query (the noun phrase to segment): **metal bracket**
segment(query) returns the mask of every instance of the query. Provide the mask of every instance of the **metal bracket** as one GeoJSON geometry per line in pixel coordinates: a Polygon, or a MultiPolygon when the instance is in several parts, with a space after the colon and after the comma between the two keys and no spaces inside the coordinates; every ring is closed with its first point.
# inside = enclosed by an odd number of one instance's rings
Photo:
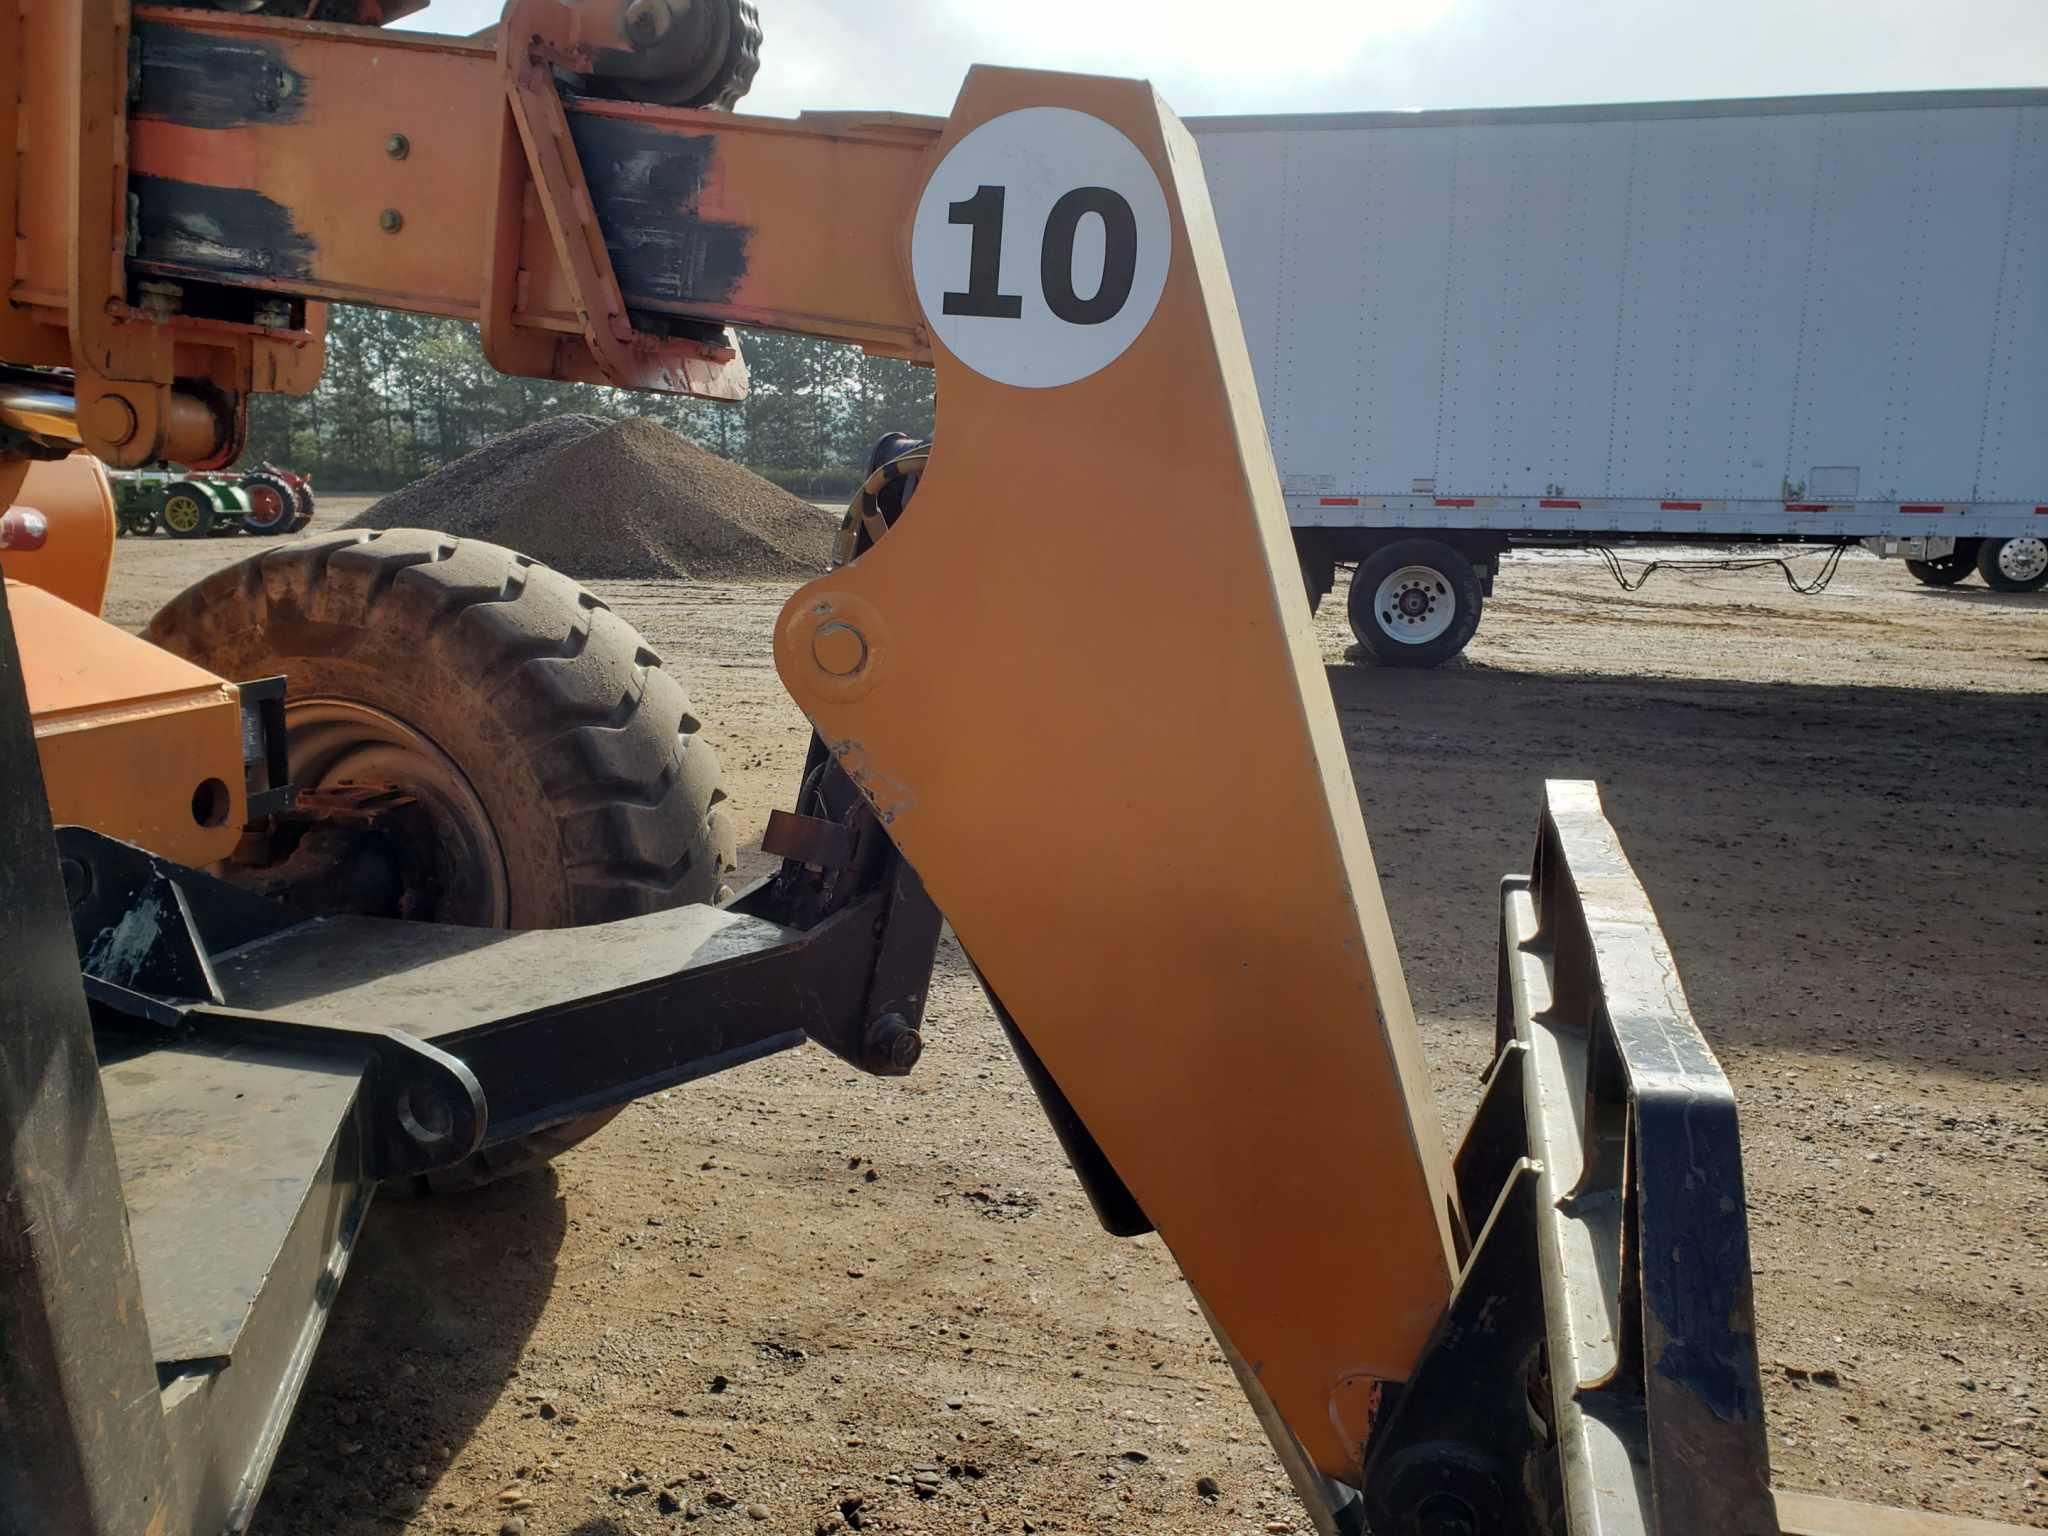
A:
{"type": "Polygon", "coordinates": [[[211,955],[287,928],[300,919],[285,908],[88,828],[69,826],[57,828],[57,845],[80,963],[88,975],[120,987],[173,1000],[223,1002],[223,995],[212,972],[211,955]]]}
{"type": "Polygon", "coordinates": [[[1740,1147],[1733,1092],[1686,1005],[1667,943],[1589,783],[1549,783],[1532,876],[1504,882],[1498,1022],[1499,1052],[1454,1167],[1466,1214],[1490,1210],[1433,1342],[1368,1448],[1365,1491],[1372,1530],[1618,1536],[1776,1536],[1755,1341],[1740,1147]]]}
{"type": "Polygon", "coordinates": [[[288,744],[284,714],[287,680],[281,675],[238,684],[237,690],[243,713],[244,751],[248,819],[253,820],[288,811],[297,796],[289,777],[288,744]]]}
{"type": "Polygon", "coordinates": [[[488,1118],[477,1076],[455,1056],[400,1030],[330,1021],[302,1022],[227,1007],[213,958],[297,925],[295,913],[231,886],[84,827],[63,827],[56,836],[87,999],[98,1029],[280,1047],[309,1056],[346,1059],[364,1072],[358,1102],[364,1117],[364,1157],[368,1174],[381,1180],[426,1172],[461,1161],[481,1146],[488,1118]]]}
{"type": "Polygon", "coordinates": [[[517,0],[499,24],[499,59],[508,117],[490,255],[492,297],[481,318],[486,356],[505,371],[531,372],[517,364],[520,351],[553,352],[555,337],[519,339],[513,285],[505,268],[516,261],[525,217],[525,187],[531,184],[573,299],[587,353],[587,365],[555,370],[556,375],[619,387],[737,401],[747,394],[747,370],[729,330],[716,343],[651,335],[638,330],[627,309],[554,76],[555,66],[587,71],[593,62],[577,41],[576,12],[558,0],[517,0]]]}
{"type": "Polygon", "coordinates": [[[213,1044],[248,1044],[282,1048],[295,1055],[338,1060],[363,1073],[356,1104],[362,1121],[364,1173],[379,1181],[423,1174],[461,1162],[483,1145],[488,1113],[479,1080],[464,1062],[428,1042],[397,1029],[329,1021],[307,1022],[219,1006],[173,1004],[88,974],[82,979],[96,1028],[113,1031],[138,1029],[184,1035],[213,1044]]]}

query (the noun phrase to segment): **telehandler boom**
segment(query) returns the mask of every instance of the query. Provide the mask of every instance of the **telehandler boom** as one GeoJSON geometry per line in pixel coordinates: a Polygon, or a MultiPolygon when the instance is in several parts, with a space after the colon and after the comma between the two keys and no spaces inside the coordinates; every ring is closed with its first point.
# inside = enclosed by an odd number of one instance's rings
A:
{"type": "Polygon", "coordinates": [[[381,32],[395,0],[259,0],[210,8],[59,0],[0,12],[0,112],[28,153],[0,161],[20,240],[0,246],[0,500],[16,500],[32,463],[82,449],[111,465],[225,465],[241,451],[251,394],[313,386],[330,301],[473,319],[500,370],[730,400],[747,385],[732,326],[800,331],[934,366],[944,411],[933,445],[894,445],[849,513],[840,563],[789,598],[775,632],[778,674],[818,731],[795,810],[770,821],[773,879],[721,893],[716,766],[660,662],[589,595],[516,555],[427,533],[334,534],[265,552],[187,594],[150,631],[186,667],[36,586],[37,563],[94,513],[49,514],[45,550],[10,552],[0,648],[0,953],[0,1338],[0,1527],[152,1536],[245,1529],[377,1182],[491,1174],[580,1136],[628,1100],[810,1039],[877,1074],[910,1071],[940,917],[952,923],[1106,1227],[1168,1243],[1321,1531],[1426,1536],[1873,1531],[1878,1515],[1770,1491],[1733,1095],[1688,1012],[1668,949],[1588,785],[1552,785],[1531,876],[1503,891],[1498,1051],[1478,1113],[1453,1152],[1435,1120],[1407,990],[1326,686],[1194,142],[1144,82],[976,68],[948,118],[735,116],[761,37],[740,0],[511,0],[492,40],[381,32]],[[418,665],[569,699],[547,753],[503,726],[535,789],[447,746],[472,704],[367,707],[346,679],[418,665]],[[619,797],[604,720],[642,719],[664,709],[658,772],[619,797]],[[375,860],[397,896],[375,910],[311,899],[375,860]],[[136,768],[174,750],[182,767],[163,806],[136,768]],[[348,728],[350,773],[317,768],[314,744],[348,728]]]}

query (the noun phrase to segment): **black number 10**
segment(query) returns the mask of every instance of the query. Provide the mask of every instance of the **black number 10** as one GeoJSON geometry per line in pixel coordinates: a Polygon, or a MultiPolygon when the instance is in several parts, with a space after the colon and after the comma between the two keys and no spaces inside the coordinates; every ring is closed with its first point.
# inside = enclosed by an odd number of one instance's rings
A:
{"type": "MultiPolygon", "coordinates": [[[[1074,325],[1099,325],[1113,318],[1126,306],[1133,286],[1137,255],[1136,218],[1127,200],[1112,189],[1097,186],[1074,189],[1057,200],[1046,221],[1041,248],[1041,287],[1048,309],[1061,320],[1074,325]],[[1105,241],[1102,275],[1095,294],[1083,299],[1074,290],[1073,261],[1081,219],[1093,214],[1102,220],[1105,241]]],[[[1014,319],[1022,317],[1021,296],[1002,293],[1000,271],[1006,187],[983,184],[971,198],[949,204],[949,223],[972,227],[967,291],[943,293],[942,312],[948,315],[1014,319]]]]}

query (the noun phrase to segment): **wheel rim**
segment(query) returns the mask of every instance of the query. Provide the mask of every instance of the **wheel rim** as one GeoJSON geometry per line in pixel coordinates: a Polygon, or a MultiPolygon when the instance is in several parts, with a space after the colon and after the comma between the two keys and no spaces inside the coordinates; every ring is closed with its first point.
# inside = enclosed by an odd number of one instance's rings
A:
{"type": "Polygon", "coordinates": [[[333,790],[362,785],[387,785],[412,797],[431,826],[437,889],[433,921],[479,927],[510,926],[509,882],[504,852],[489,815],[467,777],[433,741],[398,717],[356,700],[315,696],[287,703],[286,724],[291,779],[302,790],[333,790]]]}
{"type": "Polygon", "coordinates": [[[1380,582],[1374,594],[1373,617],[1382,633],[1402,644],[1423,645],[1439,638],[1451,629],[1457,617],[1457,600],[1453,586],[1445,574],[1428,566],[1410,565],[1395,570],[1380,582]]]}
{"type": "Polygon", "coordinates": [[[181,533],[194,531],[201,525],[203,513],[196,499],[187,493],[166,498],[161,515],[161,520],[166,527],[181,533]]]}
{"type": "Polygon", "coordinates": [[[2024,582],[2035,580],[2048,570],[2048,540],[2030,536],[2005,540],[1997,555],[1997,565],[2001,574],[2011,581],[2024,582]]]}
{"type": "Polygon", "coordinates": [[[286,510],[283,498],[274,487],[260,483],[243,487],[250,502],[249,522],[267,528],[283,520],[286,510]]]}

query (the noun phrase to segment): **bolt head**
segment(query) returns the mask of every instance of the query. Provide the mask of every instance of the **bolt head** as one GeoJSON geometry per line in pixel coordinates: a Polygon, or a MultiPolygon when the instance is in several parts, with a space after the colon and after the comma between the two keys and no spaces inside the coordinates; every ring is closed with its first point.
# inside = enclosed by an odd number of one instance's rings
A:
{"type": "Polygon", "coordinates": [[[408,137],[402,133],[391,133],[385,141],[385,150],[388,156],[395,160],[403,160],[409,155],[410,144],[408,137]]]}
{"type": "Polygon", "coordinates": [[[879,1075],[906,1076],[917,1064],[924,1048],[921,1034],[899,1014],[887,1013],[876,1018],[869,1026],[865,1042],[865,1068],[879,1075]]]}
{"type": "Polygon", "coordinates": [[[630,0],[623,14],[625,32],[637,48],[649,48],[661,39],[673,24],[674,16],[666,0],[630,0]]]}
{"type": "Polygon", "coordinates": [[[850,677],[859,672],[868,662],[868,648],[864,636],[858,629],[842,621],[835,620],[822,625],[814,635],[812,646],[814,660],[820,669],[829,675],[837,677],[850,677]]]}
{"type": "Polygon", "coordinates": [[[404,218],[401,212],[394,208],[386,208],[379,214],[379,228],[386,233],[396,233],[403,228],[404,218]]]}

